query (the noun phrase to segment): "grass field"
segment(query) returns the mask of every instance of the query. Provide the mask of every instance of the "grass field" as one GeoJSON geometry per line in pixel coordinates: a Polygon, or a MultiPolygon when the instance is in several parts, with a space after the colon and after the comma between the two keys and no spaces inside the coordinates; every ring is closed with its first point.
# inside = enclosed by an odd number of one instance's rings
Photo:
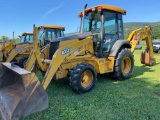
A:
{"type": "MultiPolygon", "coordinates": [[[[156,66],[151,67],[145,66],[140,64],[140,50],[136,50],[134,54],[135,58],[135,65],[133,74],[131,78],[127,80],[123,81],[114,81],[110,79],[106,74],[99,76],[96,85],[93,90],[85,94],[77,94],[73,92],[69,86],[69,82],[68,79],[64,79],[57,81],[53,81],[48,88],[47,91],[49,98],[49,108],[45,111],[37,113],[26,118],[23,120],[32,120],[30,119],[37,120],[159,120],[160,118],[160,64],[160,55],[156,54],[157,62],[156,66]]],[[[38,75],[39,79],[43,79],[40,73],[38,75]]]]}
{"type": "MultiPolygon", "coordinates": [[[[24,119],[25,120],[159,120],[160,118],[160,64],[160,55],[156,53],[157,64],[152,67],[145,66],[140,64],[140,50],[136,50],[134,53],[135,61],[135,65],[133,74],[131,78],[127,80],[123,81],[114,81],[109,78],[106,74],[99,76],[96,85],[93,90],[85,94],[77,94],[73,92],[69,86],[69,82],[68,79],[64,79],[57,81],[52,81],[47,90],[49,98],[49,108],[45,111],[34,114],[24,119]]],[[[41,81],[43,78],[39,72],[38,76],[41,81]]]]}

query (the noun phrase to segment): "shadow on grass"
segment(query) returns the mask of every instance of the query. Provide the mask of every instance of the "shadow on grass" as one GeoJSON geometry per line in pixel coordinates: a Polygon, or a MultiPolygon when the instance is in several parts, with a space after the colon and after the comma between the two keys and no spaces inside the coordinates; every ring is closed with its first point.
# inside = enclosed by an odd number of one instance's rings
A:
{"type": "Polygon", "coordinates": [[[135,77],[143,75],[145,72],[151,72],[151,73],[156,71],[154,70],[152,70],[152,68],[148,66],[144,65],[140,66],[134,66],[133,76],[131,77],[135,77]]]}

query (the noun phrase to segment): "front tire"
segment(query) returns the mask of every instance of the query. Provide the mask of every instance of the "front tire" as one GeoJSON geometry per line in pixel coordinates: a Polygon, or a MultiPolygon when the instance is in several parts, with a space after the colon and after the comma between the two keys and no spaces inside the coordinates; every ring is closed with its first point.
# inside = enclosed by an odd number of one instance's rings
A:
{"type": "Polygon", "coordinates": [[[84,62],[79,64],[71,71],[70,78],[70,85],[74,92],[79,93],[84,93],[90,91],[95,85],[97,78],[97,74],[95,68],[90,64],[84,62]]]}
{"type": "Polygon", "coordinates": [[[22,57],[19,61],[19,65],[22,69],[23,68],[26,66],[26,63],[29,57],[27,56],[22,57]]]}
{"type": "Polygon", "coordinates": [[[114,71],[111,73],[110,74],[113,79],[125,80],[126,79],[130,78],[132,74],[134,65],[134,58],[132,52],[128,49],[121,49],[118,54],[116,58],[116,59],[114,67],[114,71]]]}

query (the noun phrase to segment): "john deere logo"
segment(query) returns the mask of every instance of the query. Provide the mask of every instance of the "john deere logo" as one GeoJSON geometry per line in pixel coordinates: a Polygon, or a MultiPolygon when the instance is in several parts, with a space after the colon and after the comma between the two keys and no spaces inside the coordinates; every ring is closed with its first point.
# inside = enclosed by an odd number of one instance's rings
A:
{"type": "Polygon", "coordinates": [[[72,48],[70,47],[68,48],[67,48],[63,50],[62,51],[62,55],[64,55],[70,52],[71,50],[72,52],[72,48]]]}

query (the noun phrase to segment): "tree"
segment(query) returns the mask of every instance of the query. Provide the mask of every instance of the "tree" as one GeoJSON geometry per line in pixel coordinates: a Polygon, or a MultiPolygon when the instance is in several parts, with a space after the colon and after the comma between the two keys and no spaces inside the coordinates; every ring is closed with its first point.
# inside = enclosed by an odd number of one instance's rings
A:
{"type": "Polygon", "coordinates": [[[20,38],[15,38],[14,41],[15,43],[19,43],[20,42],[20,38]]]}
{"type": "Polygon", "coordinates": [[[159,38],[160,40],[160,28],[154,27],[152,27],[152,35],[153,39],[158,39],[159,38]]]}
{"type": "Polygon", "coordinates": [[[6,36],[3,35],[0,40],[1,41],[3,40],[1,39],[8,40],[10,39],[8,38],[10,37],[6,36]]]}

